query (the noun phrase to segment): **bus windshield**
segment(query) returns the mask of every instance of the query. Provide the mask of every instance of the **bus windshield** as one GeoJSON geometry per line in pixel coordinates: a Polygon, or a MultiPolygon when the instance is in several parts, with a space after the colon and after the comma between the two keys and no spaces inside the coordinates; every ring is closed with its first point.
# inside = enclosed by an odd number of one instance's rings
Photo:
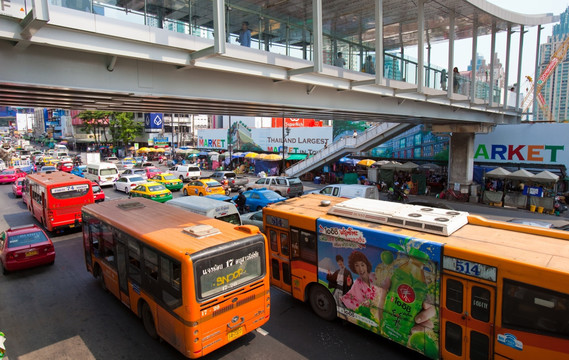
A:
{"type": "Polygon", "coordinates": [[[51,195],[56,199],[66,199],[75,198],[83,196],[87,194],[89,190],[89,184],[79,184],[77,185],[72,185],[68,186],[56,187],[51,189],[51,195]]]}
{"type": "Polygon", "coordinates": [[[260,278],[265,274],[265,255],[263,242],[257,242],[226,252],[212,251],[210,250],[195,262],[196,285],[196,289],[198,300],[204,300],[215,297],[236,287],[241,286],[260,278]]]}
{"type": "Polygon", "coordinates": [[[221,220],[227,222],[231,224],[237,225],[241,225],[240,220],[239,214],[235,213],[233,214],[229,214],[224,216],[216,217],[216,219],[221,220]]]}

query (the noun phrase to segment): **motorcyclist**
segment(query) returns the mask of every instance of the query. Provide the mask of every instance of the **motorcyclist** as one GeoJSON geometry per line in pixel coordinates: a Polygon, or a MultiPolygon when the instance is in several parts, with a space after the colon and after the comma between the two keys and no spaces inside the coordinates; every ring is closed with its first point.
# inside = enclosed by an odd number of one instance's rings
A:
{"type": "Polygon", "coordinates": [[[239,194],[235,202],[238,208],[239,213],[243,214],[245,211],[246,197],[245,197],[243,189],[239,189],[239,194]]]}

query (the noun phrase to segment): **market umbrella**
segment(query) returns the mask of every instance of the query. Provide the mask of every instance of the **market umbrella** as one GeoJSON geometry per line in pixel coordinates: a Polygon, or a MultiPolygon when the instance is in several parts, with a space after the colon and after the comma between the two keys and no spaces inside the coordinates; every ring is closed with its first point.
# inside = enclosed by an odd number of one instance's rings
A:
{"type": "Polygon", "coordinates": [[[148,148],[147,152],[156,152],[157,150],[158,149],[152,148],[148,148]]]}
{"type": "Polygon", "coordinates": [[[406,162],[398,167],[398,170],[405,171],[410,171],[419,167],[420,166],[412,162],[406,162]]]}
{"type": "Polygon", "coordinates": [[[132,146],[127,149],[130,151],[132,151],[136,149],[134,148],[136,147],[132,146]]]}
{"type": "Polygon", "coordinates": [[[254,152],[250,152],[246,154],[245,157],[246,158],[253,158],[253,159],[258,157],[259,154],[258,154],[254,152]]]}
{"type": "Polygon", "coordinates": [[[245,156],[244,153],[240,152],[237,152],[232,154],[232,158],[240,158],[245,156]]]}
{"type": "Polygon", "coordinates": [[[268,161],[277,161],[282,160],[282,156],[277,154],[267,154],[263,159],[263,160],[268,161]]]}
{"type": "Polygon", "coordinates": [[[534,175],[531,179],[532,181],[541,182],[546,182],[544,183],[551,182],[557,182],[559,178],[559,176],[550,172],[546,170],[534,175]]]}
{"type": "Polygon", "coordinates": [[[502,179],[511,174],[512,173],[507,170],[503,169],[502,167],[498,167],[485,174],[485,177],[488,178],[498,178],[502,179]]]}
{"type": "Polygon", "coordinates": [[[219,153],[215,151],[211,151],[207,153],[208,156],[217,155],[219,155],[219,153]]]}
{"type": "Polygon", "coordinates": [[[368,167],[374,164],[375,162],[375,160],[369,159],[364,159],[362,160],[361,160],[356,164],[359,165],[368,167]]]}
{"type": "Polygon", "coordinates": [[[208,154],[208,152],[202,151],[203,152],[199,152],[198,155],[199,156],[207,156],[208,154]]]}
{"type": "Polygon", "coordinates": [[[154,149],[154,151],[160,153],[164,153],[165,151],[165,149],[163,148],[156,148],[158,149],[154,149]]]}
{"type": "Polygon", "coordinates": [[[339,162],[342,164],[346,164],[354,166],[358,163],[358,160],[347,157],[344,157],[339,160],[339,162]]]}
{"type": "Polygon", "coordinates": [[[196,149],[191,149],[187,152],[190,154],[198,154],[200,151],[196,149]]]}
{"type": "Polygon", "coordinates": [[[524,169],[520,169],[506,176],[507,179],[521,180],[525,180],[532,179],[534,175],[530,172],[524,169]]]}
{"type": "Polygon", "coordinates": [[[149,152],[150,149],[146,147],[143,147],[139,149],[136,151],[140,153],[145,153],[149,152]]]}
{"type": "Polygon", "coordinates": [[[441,168],[439,165],[432,163],[426,163],[419,166],[419,168],[423,170],[429,170],[433,171],[438,170],[441,168]]]}
{"type": "Polygon", "coordinates": [[[391,161],[391,162],[381,165],[381,169],[399,169],[402,164],[398,162],[394,161],[391,161]]]}
{"type": "Polygon", "coordinates": [[[178,154],[185,154],[189,152],[191,150],[189,149],[179,149],[175,152],[178,154]]]}

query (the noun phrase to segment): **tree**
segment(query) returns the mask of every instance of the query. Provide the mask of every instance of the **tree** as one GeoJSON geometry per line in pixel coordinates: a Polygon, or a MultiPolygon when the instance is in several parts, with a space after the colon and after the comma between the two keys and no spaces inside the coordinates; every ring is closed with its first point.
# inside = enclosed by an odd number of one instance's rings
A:
{"type": "Polygon", "coordinates": [[[129,142],[133,141],[138,135],[142,134],[143,128],[143,124],[139,122],[134,121],[134,113],[126,113],[124,112],[120,113],[116,112],[111,114],[110,119],[109,127],[113,142],[115,146],[124,145],[122,146],[127,146],[129,142]]]}
{"type": "Polygon", "coordinates": [[[112,114],[112,112],[104,111],[83,111],[77,116],[83,120],[83,125],[82,130],[87,133],[93,134],[95,140],[97,144],[100,144],[100,135],[102,131],[106,143],[108,141],[105,129],[109,126],[109,118],[112,114]]]}

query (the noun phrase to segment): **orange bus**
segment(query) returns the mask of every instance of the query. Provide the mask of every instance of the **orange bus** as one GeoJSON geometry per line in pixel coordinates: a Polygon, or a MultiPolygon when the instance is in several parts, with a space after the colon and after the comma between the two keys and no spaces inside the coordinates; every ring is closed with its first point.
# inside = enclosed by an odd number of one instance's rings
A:
{"type": "Polygon", "coordinates": [[[145,329],[152,338],[162,338],[188,358],[200,358],[268,322],[270,312],[270,282],[268,274],[268,247],[266,239],[257,227],[248,225],[238,226],[142,198],[109,201],[83,207],[83,241],[87,270],[100,280],[101,286],[109,291],[138,316],[142,318],[145,329]]]}
{"type": "Polygon", "coordinates": [[[51,172],[33,174],[26,176],[25,188],[22,189],[24,201],[32,215],[49,231],[67,228],[73,228],[81,225],[81,208],[85,205],[90,204],[94,202],[92,189],[90,181],[66,172],[57,171],[51,172]]]}
{"type": "Polygon", "coordinates": [[[489,220],[463,212],[359,198],[346,199],[317,195],[309,195],[268,206],[263,211],[265,232],[270,244],[271,283],[303,301],[308,301],[317,315],[329,320],[339,317],[419,352],[432,359],[569,359],[569,232],[541,228],[489,220]]]}

